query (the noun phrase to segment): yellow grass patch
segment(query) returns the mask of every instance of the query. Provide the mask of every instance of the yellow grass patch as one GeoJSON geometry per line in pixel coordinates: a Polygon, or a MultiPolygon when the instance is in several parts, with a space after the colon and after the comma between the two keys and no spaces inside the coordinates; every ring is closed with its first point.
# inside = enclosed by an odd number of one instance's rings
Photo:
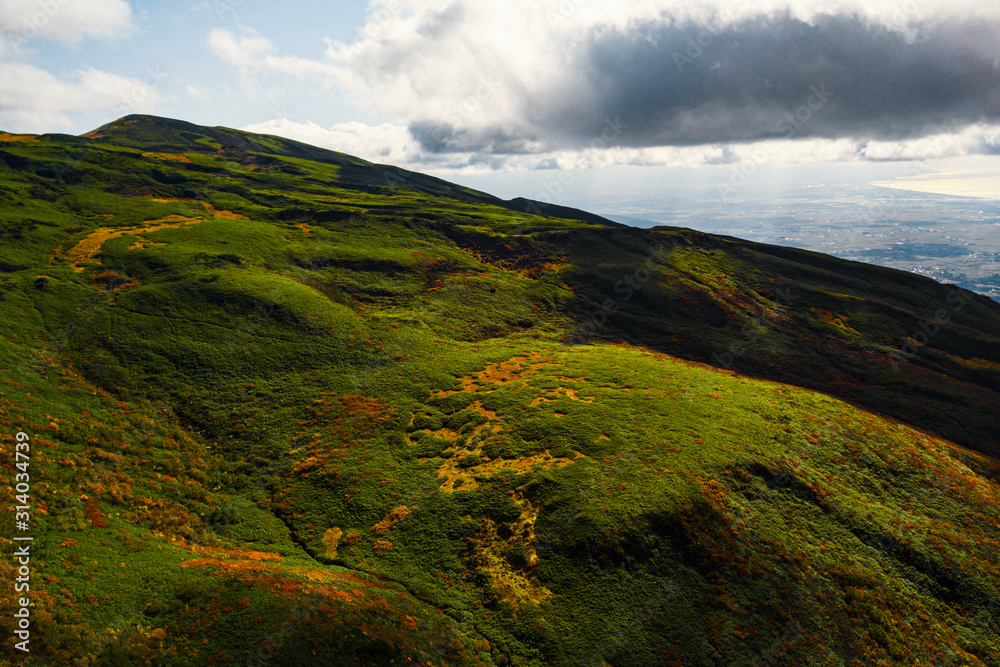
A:
{"type": "Polygon", "coordinates": [[[154,242],[141,240],[134,243],[129,249],[142,249],[147,247],[156,246],[163,246],[168,244],[160,242],[154,242]]]}
{"type": "Polygon", "coordinates": [[[127,235],[139,235],[166,228],[177,227],[204,221],[204,218],[192,218],[176,215],[172,215],[157,220],[149,221],[140,227],[133,227],[121,229],[111,228],[99,228],[89,234],[66,253],[66,257],[70,260],[77,272],[82,272],[85,268],[81,265],[88,262],[98,262],[96,256],[105,242],[111,239],[127,235]]]}
{"type": "MultiPolygon", "coordinates": [[[[457,490],[474,490],[478,486],[475,476],[493,475],[504,469],[513,469],[523,473],[538,465],[548,468],[555,466],[560,467],[573,462],[576,458],[555,457],[547,450],[540,453],[514,459],[497,459],[486,461],[467,468],[461,468],[458,464],[466,456],[481,453],[482,445],[473,451],[463,448],[456,453],[452,458],[445,460],[438,470],[438,477],[445,479],[439,490],[447,493],[451,493],[457,490]]],[[[577,458],[585,456],[578,452],[574,452],[577,458]]]]}
{"type": "Polygon", "coordinates": [[[193,161],[184,155],[167,153],[159,153],[147,152],[142,154],[145,157],[149,157],[166,161],[170,161],[182,163],[190,163],[193,161]]]}
{"type": "MultiPolygon", "coordinates": [[[[451,456],[438,468],[438,477],[443,479],[440,491],[450,493],[459,490],[472,490],[477,488],[476,476],[491,475],[508,468],[524,472],[538,465],[546,467],[563,466],[584,455],[574,451],[575,458],[555,457],[548,451],[514,459],[499,459],[487,460],[472,466],[460,467],[459,463],[469,456],[480,456],[489,437],[500,433],[504,428],[495,412],[485,408],[480,401],[476,401],[466,409],[476,411],[488,420],[463,438],[462,434],[447,428],[437,430],[423,429],[424,433],[451,441],[455,446],[449,449],[451,456]],[[468,446],[478,435],[480,441],[474,449],[468,446]]],[[[555,360],[536,352],[528,356],[516,356],[506,361],[489,364],[484,370],[460,379],[463,389],[440,391],[431,394],[432,398],[449,396],[465,392],[474,392],[488,384],[501,385],[522,381],[538,373],[542,367],[553,364],[555,360]]],[[[584,402],[593,402],[594,397],[579,398],[575,389],[561,387],[531,401],[532,406],[561,397],[584,402]]],[[[566,413],[557,413],[560,417],[566,413]]]]}
{"type": "Polygon", "coordinates": [[[242,220],[248,220],[248,217],[228,210],[217,209],[211,204],[207,202],[201,202],[212,217],[221,219],[242,220]]]}
{"type": "Polygon", "coordinates": [[[248,217],[231,211],[216,209],[211,203],[198,200],[178,199],[153,198],[153,201],[161,204],[176,203],[194,203],[201,204],[206,210],[211,217],[222,219],[249,219],[248,217]]]}
{"type": "MultiPolygon", "coordinates": [[[[533,577],[526,572],[514,568],[506,558],[506,554],[510,547],[523,543],[521,536],[516,530],[521,522],[515,525],[514,535],[506,540],[499,536],[496,525],[490,519],[485,519],[476,547],[475,558],[479,566],[491,573],[491,584],[501,595],[504,600],[516,606],[528,600],[538,603],[551,597],[552,593],[533,577]]],[[[531,554],[533,560],[538,561],[532,547],[531,554]]]]}
{"type": "Polygon", "coordinates": [[[550,402],[562,398],[567,398],[574,401],[588,403],[592,403],[596,400],[594,396],[589,396],[581,397],[577,394],[579,390],[566,387],[559,387],[548,392],[543,396],[533,399],[529,405],[535,407],[544,402],[550,402]]]}
{"type": "Polygon", "coordinates": [[[335,526],[327,530],[322,539],[322,541],[326,546],[326,556],[334,559],[337,555],[337,548],[342,535],[342,530],[338,527],[335,526]]]}
{"type": "Polygon", "coordinates": [[[996,370],[1000,370],[1000,363],[988,360],[977,358],[971,358],[967,359],[945,352],[944,354],[957,363],[970,368],[996,370]]]}
{"type": "MultiPolygon", "coordinates": [[[[172,215],[154,220],[147,221],[138,226],[123,228],[98,228],[85,237],[65,254],[77,272],[85,270],[82,264],[90,262],[100,263],[96,256],[105,242],[111,239],[127,235],[141,236],[148,233],[168,228],[177,228],[203,222],[210,218],[223,219],[248,219],[247,217],[230,211],[216,209],[208,202],[200,202],[205,207],[207,214],[194,217],[179,215],[172,215]]],[[[131,247],[138,249],[153,245],[164,245],[166,244],[150,242],[147,238],[131,247]]],[[[158,203],[168,203],[187,200],[153,199],[158,203]]]]}

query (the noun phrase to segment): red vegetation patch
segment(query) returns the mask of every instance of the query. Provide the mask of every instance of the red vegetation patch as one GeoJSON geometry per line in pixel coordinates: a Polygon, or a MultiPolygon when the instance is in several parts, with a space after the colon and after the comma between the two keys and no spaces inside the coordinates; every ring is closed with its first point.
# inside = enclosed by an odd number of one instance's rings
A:
{"type": "Polygon", "coordinates": [[[96,285],[103,285],[107,290],[116,291],[122,288],[136,286],[141,284],[139,280],[107,270],[103,270],[96,274],[90,281],[96,285]]]}
{"type": "MultiPolygon", "coordinates": [[[[328,427],[332,433],[344,441],[362,439],[380,431],[382,424],[391,419],[394,413],[391,405],[372,398],[353,395],[348,395],[329,400],[316,400],[307,409],[313,418],[299,423],[307,427],[328,427]]],[[[330,392],[323,392],[323,396],[331,396],[330,392]]]]}
{"type": "Polygon", "coordinates": [[[107,524],[100,509],[100,504],[97,498],[91,496],[87,501],[84,510],[85,517],[91,522],[91,528],[103,528],[107,526],[107,524]]]}
{"type": "Polygon", "coordinates": [[[462,267],[456,260],[450,259],[425,258],[418,253],[413,253],[418,259],[418,265],[423,277],[423,286],[425,291],[434,291],[444,287],[444,278],[449,275],[455,274],[460,272],[462,267]]]}

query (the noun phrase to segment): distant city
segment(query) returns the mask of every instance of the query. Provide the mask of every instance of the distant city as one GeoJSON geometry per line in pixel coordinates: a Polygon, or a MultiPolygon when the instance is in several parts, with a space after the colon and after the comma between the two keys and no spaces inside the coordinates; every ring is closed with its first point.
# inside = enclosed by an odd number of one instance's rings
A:
{"type": "Polygon", "coordinates": [[[645,227],[661,224],[680,226],[762,242],[819,251],[847,259],[891,267],[927,276],[944,283],[952,283],[1000,301],[1000,202],[893,190],[872,186],[810,186],[807,192],[769,198],[752,199],[747,197],[727,203],[716,197],[691,203],[690,212],[685,215],[676,210],[658,211],[649,202],[640,215],[638,208],[624,208],[629,213],[603,212],[607,217],[622,223],[645,227]]]}

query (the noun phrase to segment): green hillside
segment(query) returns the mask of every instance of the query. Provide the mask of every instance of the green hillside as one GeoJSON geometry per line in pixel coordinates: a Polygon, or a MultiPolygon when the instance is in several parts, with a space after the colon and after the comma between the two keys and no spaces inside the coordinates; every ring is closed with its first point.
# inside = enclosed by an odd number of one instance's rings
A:
{"type": "Polygon", "coordinates": [[[3,656],[23,665],[1000,665],[1000,304],[903,272],[678,228],[631,229],[587,213],[521,199],[506,201],[430,177],[273,137],[133,115],[81,137],[0,134],[0,431],[5,479],[0,542],[12,554],[31,536],[30,593],[15,593],[18,560],[4,558],[3,656]],[[30,654],[14,649],[20,595],[30,595],[30,654]],[[30,475],[29,530],[16,526],[19,475],[30,475]]]}

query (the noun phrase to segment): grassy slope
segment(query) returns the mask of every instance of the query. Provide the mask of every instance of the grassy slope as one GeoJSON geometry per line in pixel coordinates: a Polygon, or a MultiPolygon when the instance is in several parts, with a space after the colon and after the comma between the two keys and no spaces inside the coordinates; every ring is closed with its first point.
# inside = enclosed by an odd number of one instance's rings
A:
{"type": "Polygon", "coordinates": [[[35,663],[289,664],[315,653],[315,664],[832,664],[1000,664],[999,467],[996,462],[1000,312],[993,304],[910,275],[806,253],[673,229],[635,231],[561,209],[554,218],[440,181],[279,139],[139,117],[104,127],[89,138],[0,136],[0,295],[0,355],[9,371],[0,392],[4,462],[13,480],[13,434],[21,428],[33,436],[35,663]],[[887,355],[940,307],[954,319],[894,372],[887,355]],[[703,365],[714,360],[744,374],[703,365]]]}

